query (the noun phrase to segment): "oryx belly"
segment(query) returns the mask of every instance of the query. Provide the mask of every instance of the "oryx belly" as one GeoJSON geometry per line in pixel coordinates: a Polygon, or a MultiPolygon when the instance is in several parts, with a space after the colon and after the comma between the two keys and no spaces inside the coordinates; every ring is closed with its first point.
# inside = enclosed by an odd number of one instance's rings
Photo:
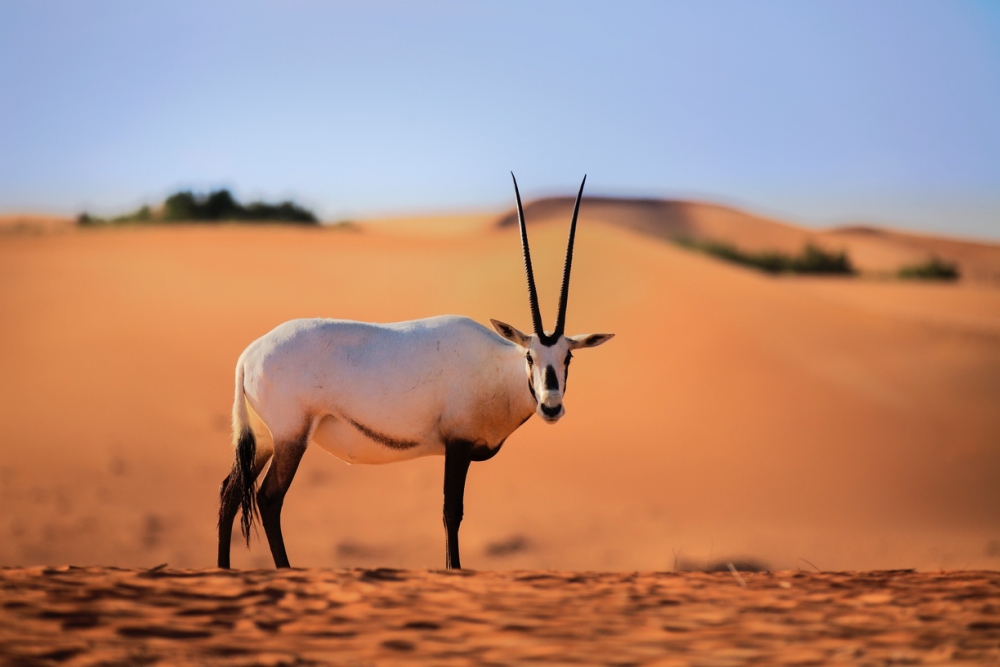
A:
{"type": "Polygon", "coordinates": [[[355,464],[382,464],[413,459],[425,456],[444,454],[444,446],[438,438],[405,439],[375,430],[375,428],[346,418],[327,415],[321,419],[314,432],[312,441],[333,455],[348,463],[355,464]]]}

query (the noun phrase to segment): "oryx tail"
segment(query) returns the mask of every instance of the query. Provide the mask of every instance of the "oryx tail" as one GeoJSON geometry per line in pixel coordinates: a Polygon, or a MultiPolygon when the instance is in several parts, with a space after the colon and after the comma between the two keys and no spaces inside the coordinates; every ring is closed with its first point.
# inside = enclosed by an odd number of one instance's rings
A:
{"type": "MultiPolygon", "coordinates": [[[[235,458],[227,487],[224,492],[225,496],[238,499],[241,510],[241,531],[246,542],[249,547],[250,532],[258,511],[255,493],[256,438],[250,425],[245,397],[244,382],[244,360],[242,354],[236,368],[234,404],[232,414],[232,424],[235,452],[235,458]]],[[[228,504],[224,498],[223,507],[228,504]]]]}

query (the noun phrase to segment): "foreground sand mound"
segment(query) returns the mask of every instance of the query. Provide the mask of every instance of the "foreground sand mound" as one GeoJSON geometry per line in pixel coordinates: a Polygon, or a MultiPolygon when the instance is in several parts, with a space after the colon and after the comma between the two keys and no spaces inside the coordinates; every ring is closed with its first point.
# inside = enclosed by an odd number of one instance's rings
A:
{"type": "Polygon", "coordinates": [[[5,612],[0,617],[0,660],[19,665],[166,664],[293,665],[428,662],[432,664],[547,664],[768,665],[991,663],[1000,659],[1000,572],[915,573],[911,572],[705,574],[512,571],[487,573],[389,570],[311,570],[234,572],[217,570],[125,570],[109,568],[32,568],[0,570],[5,612]]]}

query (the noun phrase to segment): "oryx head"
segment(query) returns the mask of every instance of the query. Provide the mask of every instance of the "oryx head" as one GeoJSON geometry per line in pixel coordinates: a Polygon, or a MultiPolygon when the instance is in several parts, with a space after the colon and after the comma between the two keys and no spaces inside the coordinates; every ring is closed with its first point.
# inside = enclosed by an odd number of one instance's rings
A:
{"type": "Polygon", "coordinates": [[[544,331],[534,280],[523,210],[515,177],[514,186],[534,334],[527,335],[510,325],[496,320],[490,321],[501,336],[521,347],[524,351],[528,388],[537,403],[536,412],[546,423],[556,423],[565,413],[563,403],[569,366],[573,350],[597,346],[612,338],[614,334],[586,334],[571,336],[564,335],[565,320],[576,226],[586,176],[584,176],[574,207],[566,254],[563,278],[555,329],[549,334],[544,331]]]}

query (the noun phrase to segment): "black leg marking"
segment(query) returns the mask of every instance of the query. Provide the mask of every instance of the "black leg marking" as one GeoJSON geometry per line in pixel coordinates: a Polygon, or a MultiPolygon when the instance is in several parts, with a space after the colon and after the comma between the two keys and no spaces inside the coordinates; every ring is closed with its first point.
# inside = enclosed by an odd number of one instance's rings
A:
{"type": "Polygon", "coordinates": [[[218,530],[218,551],[217,562],[218,568],[230,569],[230,559],[232,532],[234,520],[240,505],[239,495],[231,492],[232,478],[236,472],[232,472],[222,481],[220,493],[220,504],[218,530]]]}
{"type": "Polygon", "coordinates": [[[458,536],[459,526],[462,520],[464,509],[464,492],[468,469],[471,461],[472,444],[467,442],[460,441],[446,444],[444,484],[444,505],[443,518],[447,536],[446,553],[446,569],[461,569],[458,536]]]}
{"type": "Polygon", "coordinates": [[[258,492],[257,501],[261,519],[273,558],[277,568],[286,568],[290,567],[281,532],[280,517],[284,498],[291,484],[308,442],[308,429],[305,435],[294,441],[280,445],[275,444],[273,459],[258,492]]]}
{"type": "Polygon", "coordinates": [[[488,446],[481,444],[474,445],[470,450],[470,460],[476,462],[480,462],[488,460],[495,456],[500,450],[505,441],[501,441],[496,448],[490,449],[488,446]]]}

